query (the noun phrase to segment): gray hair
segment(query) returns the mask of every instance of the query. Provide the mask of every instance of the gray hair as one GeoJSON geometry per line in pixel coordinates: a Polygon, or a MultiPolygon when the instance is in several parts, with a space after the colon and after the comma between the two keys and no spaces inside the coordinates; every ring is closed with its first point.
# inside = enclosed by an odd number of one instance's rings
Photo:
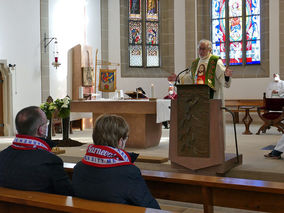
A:
{"type": "Polygon", "coordinates": [[[199,47],[202,43],[206,44],[208,49],[211,50],[212,50],[212,42],[206,39],[203,39],[199,41],[198,47],[199,49],[199,47]]]}

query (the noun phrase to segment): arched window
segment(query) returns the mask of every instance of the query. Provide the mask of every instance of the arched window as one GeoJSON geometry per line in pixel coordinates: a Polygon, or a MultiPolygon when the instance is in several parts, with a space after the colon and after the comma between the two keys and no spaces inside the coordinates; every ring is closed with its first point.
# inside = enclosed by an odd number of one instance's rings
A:
{"type": "Polygon", "coordinates": [[[129,67],[145,68],[149,68],[160,67],[160,60],[159,23],[159,14],[160,10],[159,5],[159,0],[129,0],[128,3],[128,47],[129,63],[129,67]]]}
{"type": "Polygon", "coordinates": [[[260,0],[212,0],[211,11],[211,38],[213,45],[213,54],[220,56],[225,64],[234,65],[244,65],[255,64],[253,65],[261,64],[261,46],[260,9],[261,7],[260,0]]]}

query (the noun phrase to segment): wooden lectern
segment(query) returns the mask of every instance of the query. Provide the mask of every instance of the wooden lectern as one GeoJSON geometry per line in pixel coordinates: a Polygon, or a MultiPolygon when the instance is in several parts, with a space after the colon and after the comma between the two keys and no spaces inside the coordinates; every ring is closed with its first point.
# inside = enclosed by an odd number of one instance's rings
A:
{"type": "Polygon", "coordinates": [[[171,119],[169,157],[173,167],[181,167],[186,168],[194,173],[205,174],[209,174],[224,173],[233,167],[236,161],[236,156],[233,154],[225,156],[224,139],[223,112],[221,108],[222,104],[221,100],[209,99],[210,89],[207,85],[177,85],[178,99],[172,101],[171,108],[171,119]]]}

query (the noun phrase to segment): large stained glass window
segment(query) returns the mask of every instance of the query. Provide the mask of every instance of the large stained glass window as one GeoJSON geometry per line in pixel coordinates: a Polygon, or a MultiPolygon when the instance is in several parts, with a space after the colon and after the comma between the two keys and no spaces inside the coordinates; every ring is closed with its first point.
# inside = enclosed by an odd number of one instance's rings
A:
{"type": "Polygon", "coordinates": [[[211,24],[212,28],[211,33],[211,37],[213,45],[213,53],[220,56],[225,64],[235,65],[254,64],[260,64],[260,51],[261,53],[260,44],[260,0],[212,0],[212,15],[211,24]]]}
{"type": "Polygon", "coordinates": [[[159,0],[129,0],[129,18],[128,27],[129,31],[128,35],[129,47],[129,67],[160,67],[160,57],[159,34],[159,0]]]}

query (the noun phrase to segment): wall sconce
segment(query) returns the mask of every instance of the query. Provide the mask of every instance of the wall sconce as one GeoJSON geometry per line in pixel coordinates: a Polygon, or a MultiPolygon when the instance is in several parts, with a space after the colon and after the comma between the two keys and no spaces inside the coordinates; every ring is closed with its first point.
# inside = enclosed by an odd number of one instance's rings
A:
{"type": "Polygon", "coordinates": [[[15,94],[17,94],[17,86],[18,88],[17,84],[18,86],[17,81],[17,75],[16,68],[16,64],[9,64],[8,66],[12,72],[13,71],[14,71],[14,75],[15,87],[15,94]]]}
{"type": "Polygon", "coordinates": [[[58,44],[57,39],[56,37],[48,38],[46,36],[46,32],[44,35],[44,45],[45,51],[46,53],[46,49],[49,44],[54,40],[54,52],[53,50],[54,58],[54,62],[52,62],[52,64],[57,70],[57,66],[58,68],[61,64],[60,62],[59,64],[58,57],[59,54],[58,49],[58,44]]]}

